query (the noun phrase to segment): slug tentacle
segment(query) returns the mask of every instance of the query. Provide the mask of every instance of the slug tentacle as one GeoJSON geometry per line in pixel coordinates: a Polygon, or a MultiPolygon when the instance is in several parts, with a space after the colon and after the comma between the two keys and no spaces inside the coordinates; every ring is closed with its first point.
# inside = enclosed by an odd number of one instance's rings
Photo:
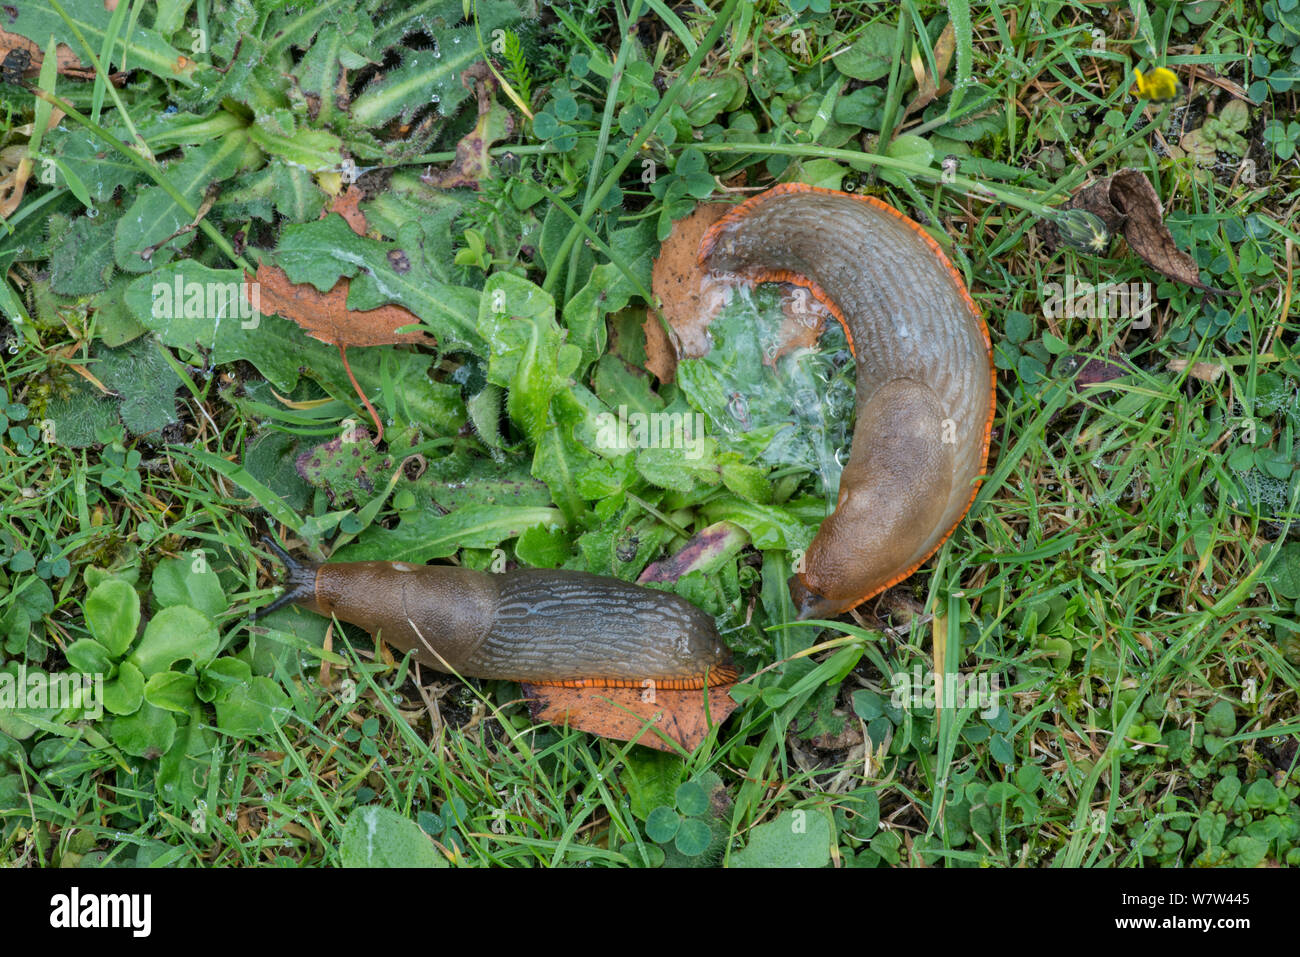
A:
{"type": "Polygon", "coordinates": [[[286,575],[284,582],[285,589],[283,593],[268,605],[250,612],[248,616],[250,620],[260,619],[291,603],[301,603],[314,597],[318,563],[300,562],[295,559],[274,540],[269,536],[263,535],[260,540],[272,551],[285,567],[286,575]]]}

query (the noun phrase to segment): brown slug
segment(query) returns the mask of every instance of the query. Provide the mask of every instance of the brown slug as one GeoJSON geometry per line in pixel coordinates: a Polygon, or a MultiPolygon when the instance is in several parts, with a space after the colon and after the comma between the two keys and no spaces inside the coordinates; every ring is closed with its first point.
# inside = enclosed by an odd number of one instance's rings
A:
{"type": "Polygon", "coordinates": [[[792,183],[778,186],[743,202],[711,227],[700,244],[699,263],[712,272],[736,274],[753,282],[780,281],[807,287],[843,324],[856,362],[856,421],[850,457],[841,477],[836,510],[826,519],[806,553],[803,570],[791,578],[791,590],[800,618],[832,618],[911,575],[950,535],[970,507],[986,464],[995,405],[995,374],[988,331],[961,278],[933,238],[900,211],[874,198],[792,183]]]}
{"type": "Polygon", "coordinates": [[[256,613],[258,618],[292,602],[320,614],[358,625],[434,669],[469,676],[569,687],[697,689],[732,682],[739,675],[710,615],[675,594],[634,585],[618,579],[571,570],[521,569],[495,574],[454,566],[377,561],[316,564],[296,561],[269,538],[263,538],[287,567],[286,590],[276,601],[256,613]]]}

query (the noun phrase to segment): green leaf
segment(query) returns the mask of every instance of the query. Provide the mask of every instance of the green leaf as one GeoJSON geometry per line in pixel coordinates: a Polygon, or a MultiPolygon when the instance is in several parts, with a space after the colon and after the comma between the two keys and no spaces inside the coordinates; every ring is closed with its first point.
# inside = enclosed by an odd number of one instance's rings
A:
{"type": "Polygon", "coordinates": [[[707,822],[696,818],[688,818],[682,822],[675,836],[674,845],[678,852],[688,857],[697,857],[705,853],[712,841],[712,832],[707,822]]]}
{"type": "Polygon", "coordinates": [[[479,58],[479,47],[473,26],[440,32],[436,49],[417,50],[399,46],[390,51],[400,57],[400,64],[370,83],[354,101],[351,108],[352,123],[359,128],[375,128],[399,116],[407,123],[417,110],[433,102],[442,116],[452,116],[468,98],[470,92],[461,84],[461,74],[479,58]]]}
{"type": "Polygon", "coordinates": [[[279,157],[287,163],[313,173],[338,168],[342,161],[342,140],[336,135],[325,130],[295,127],[290,111],[282,110],[260,116],[249,129],[249,139],[267,153],[279,157]]]}
{"type": "Polygon", "coordinates": [[[389,809],[375,806],[365,806],[353,811],[344,826],[339,851],[343,867],[358,868],[388,867],[405,868],[448,867],[447,861],[417,824],[389,809]]]}
{"type": "Polygon", "coordinates": [[[120,418],[132,434],[148,436],[155,442],[160,442],[162,430],[179,421],[174,394],[183,382],[163,356],[153,337],[140,337],[117,349],[110,349],[100,344],[95,347],[91,368],[103,384],[119,396],[117,407],[120,418]]]}
{"type": "MultiPolygon", "coordinates": [[[[636,286],[624,271],[612,263],[601,263],[580,274],[588,277],[587,283],[570,298],[563,311],[563,322],[570,332],[568,342],[582,350],[579,369],[584,370],[604,353],[607,333],[605,317],[628,306],[633,296],[639,295],[636,286]]],[[[609,243],[611,249],[644,289],[650,289],[653,261],[659,250],[653,221],[645,220],[637,225],[615,230],[610,234],[609,243]]]]}
{"type": "MultiPolygon", "coordinates": [[[[212,754],[218,748],[219,738],[197,714],[192,714],[191,719],[178,729],[173,745],[160,760],[156,777],[157,790],[168,799],[172,806],[187,814],[196,809],[196,799],[204,796],[213,767],[212,754]]],[[[191,825],[197,825],[199,820],[191,817],[191,825]]]]}
{"type": "Polygon", "coordinates": [[[551,508],[476,505],[461,508],[447,515],[422,514],[404,517],[396,529],[370,527],[354,542],[338,550],[334,558],[350,561],[371,560],[405,561],[419,563],[451,555],[461,548],[494,548],[503,541],[516,537],[526,529],[538,524],[564,525],[564,517],[556,510],[551,508]]]}
{"type": "Polygon", "coordinates": [[[68,663],[79,672],[86,674],[109,674],[113,667],[113,659],[108,650],[99,642],[92,639],[81,639],[68,646],[65,653],[68,663]]]}
{"type": "Polygon", "coordinates": [[[240,658],[228,657],[220,657],[201,670],[196,690],[197,697],[206,702],[213,702],[234,692],[238,685],[251,683],[253,672],[250,664],[240,658]]]}
{"type": "Polygon", "coordinates": [[[337,349],[310,338],[292,322],[262,316],[252,311],[243,298],[243,275],[237,270],[216,270],[187,260],[163,266],[131,283],[126,292],[126,302],[137,319],[156,334],[165,345],[178,348],[210,350],[210,361],[216,364],[232,363],[242,359],[252,362],[277,389],[287,393],[295,387],[302,368],[317,368],[337,362],[337,349]],[[181,288],[183,304],[175,306],[175,289],[181,288]],[[244,301],[243,313],[235,314],[230,310],[239,308],[244,301]],[[189,291],[199,289],[197,300],[189,291]]]}
{"type": "Polygon", "coordinates": [[[646,833],[649,838],[657,843],[664,844],[672,840],[676,835],[681,823],[681,817],[668,806],[659,806],[652,809],[646,820],[646,833]]]}
{"type": "Polygon", "coordinates": [[[114,659],[124,655],[136,636],[140,620],[140,608],[139,597],[131,585],[118,579],[110,579],[99,584],[88,595],[84,604],[84,613],[87,625],[91,633],[114,659]]]}
{"type": "Polygon", "coordinates": [[[460,348],[482,353],[483,341],[475,328],[480,307],[478,291],[442,282],[429,266],[430,242],[419,221],[402,225],[396,244],[356,235],[337,212],[324,219],[285,227],[273,258],[294,283],[310,283],[322,292],[330,290],[340,277],[352,277],[347,307],[364,311],[392,301],[404,306],[428,323],[444,350],[460,348]]]}
{"type": "Polygon", "coordinates": [[[688,781],[681,784],[675,792],[675,807],[684,815],[690,817],[702,817],[709,811],[709,798],[704,788],[697,781],[688,781]]]}
{"type": "Polygon", "coordinates": [[[153,706],[185,715],[197,702],[195,691],[197,679],[194,675],[166,671],[152,675],[145,684],[144,691],[145,700],[153,706]]]}
{"type": "Polygon", "coordinates": [[[1206,731],[1225,737],[1234,733],[1236,729],[1236,718],[1234,709],[1229,702],[1220,699],[1205,715],[1204,722],[1206,731]]]}
{"type": "Polygon", "coordinates": [[[1300,543],[1290,542],[1283,546],[1265,574],[1265,580],[1280,597],[1290,600],[1300,598],[1300,543]]]}
{"type": "Polygon", "coordinates": [[[477,332],[488,343],[490,351],[488,380],[507,389],[507,413],[535,445],[547,425],[547,414],[552,396],[563,385],[557,372],[562,339],[555,318],[555,304],[551,296],[533,283],[509,273],[498,272],[488,278],[479,301],[477,332]]]}
{"type": "Polygon", "coordinates": [[[105,289],[114,268],[113,243],[116,222],[104,215],[94,219],[85,216],[77,218],[50,256],[51,287],[56,292],[67,295],[81,295],[98,292],[105,289]]]}
{"type": "Polygon", "coordinates": [[[524,531],[516,541],[515,552],[520,561],[529,566],[540,568],[558,568],[572,555],[572,544],[567,534],[562,530],[539,525],[524,531]]]}
{"type": "Polygon", "coordinates": [[[851,78],[871,82],[882,78],[890,72],[895,58],[896,28],[885,23],[873,23],[865,27],[860,37],[847,49],[835,56],[833,63],[838,71],[851,78]]]}
{"type": "Polygon", "coordinates": [[[118,677],[104,684],[104,707],[107,712],[116,715],[127,715],[135,713],[140,707],[143,701],[145,680],[139,669],[129,661],[122,661],[118,667],[118,677]]]}
{"type": "Polygon", "coordinates": [[[228,609],[229,603],[216,573],[205,559],[191,558],[168,558],[159,563],[153,574],[151,589],[157,609],[186,604],[215,620],[228,609]]]}
{"type": "Polygon", "coordinates": [[[808,527],[790,512],[778,506],[757,504],[741,500],[729,495],[723,495],[708,504],[703,511],[710,524],[722,521],[728,521],[743,528],[750,535],[752,544],[760,550],[806,548],[815,533],[815,529],[808,527]]]}
{"type": "Polygon", "coordinates": [[[743,76],[739,71],[734,69],[715,77],[699,77],[692,80],[679,102],[691,126],[695,128],[703,127],[711,122],[731,104],[744,90],[746,86],[743,76]]]}
{"type": "MultiPolygon", "coordinates": [[[[57,128],[50,133],[47,143],[52,154],[62,162],[64,168],[78,176],[84,183],[92,199],[101,203],[110,200],[118,189],[131,186],[143,177],[143,173],[122,154],[105,146],[94,134],[78,126],[66,130],[57,128]]],[[[120,138],[130,134],[124,129],[110,127],[110,131],[120,138]]],[[[105,222],[117,222],[106,218],[105,222]]]]}
{"type": "Polygon", "coordinates": [[[282,723],[287,718],[289,711],[289,698],[276,682],[269,677],[255,676],[244,682],[239,682],[215,698],[215,707],[218,727],[227,733],[238,736],[250,736],[267,733],[282,723]]]}
{"type": "Polygon", "coordinates": [[[214,658],[220,646],[220,638],[213,622],[206,615],[183,604],[162,609],[149,622],[139,645],[129,658],[147,679],[160,672],[169,670],[174,663],[188,658],[201,668],[214,658]]]}
{"type": "Polygon", "coordinates": [[[638,820],[646,821],[653,810],[661,806],[670,807],[674,801],[675,792],[685,775],[685,765],[681,758],[669,753],[644,748],[633,750],[626,758],[626,774],[622,776],[621,781],[628,791],[632,813],[638,820]]]}
{"type": "MultiPolygon", "coordinates": [[[[181,53],[172,47],[154,30],[134,26],[132,19],[133,28],[117,32],[104,66],[110,61],[120,64],[128,57],[130,68],[141,68],[165,80],[188,86],[195,85],[192,68],[178,69],[181,53]]],[[[5,29],[29,38],[55,37],[59,43],[67,45],[84,59],[83,48],[71,28],[51,5],[44,3],[16,3],[16,19],[7,19],[5,29]]],[[[63,8],[84,39],[97,54],[105,48],[112,15],[101,0],[62,0],[63,8]]]]}
{"type": "Polygon", "coordinates": [[[825,815],[816,811],[797,810],[782,812],[774,821],[757,826],[751,831],[748,846],[730,856],[732,865],[738,867],[824,867],[829,863],[832,835],[830,823],[825,815]]]}
{"type": "Polygon", "coordinates": [[[59,444],[69,448],[83,448],[96,444],[100,433],[106,429],[121,428],[116,402],[104,401],[103,394],[83,380],[78,379],[67,396],[50,399],[46,408],[46,416],[54,423],[53,434],[59,444]]]}
{"type": "Polygon", "coordinates": [[[110,726],[110,737],[126,754],[147,759],[159,757],[170,748],[176,735],[177,724],[171,713],[145,702],[136,713],[114,718],[110,726]]]}

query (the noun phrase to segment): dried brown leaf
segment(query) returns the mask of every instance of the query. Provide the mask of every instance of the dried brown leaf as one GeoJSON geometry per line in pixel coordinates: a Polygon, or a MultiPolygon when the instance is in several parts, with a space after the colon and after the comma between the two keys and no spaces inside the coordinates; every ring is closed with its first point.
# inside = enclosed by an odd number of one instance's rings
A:
{"type": "Polygon", "coordinates": [[[260,288],[261,310],[264,314],[277,314],[296,323],[309,335],[323,342],[344,347],[387,345],[406,343],[432,343],[432,338],[418,330],[400,333],[394,332],[399,328],[419,323],[419,318],[403,307],[389,304],[370,310],[351,310],[346,306],[350,282],[344,277],[327,292],[322,293],[310,284],[293,284],[280,268],[263,263],[259,266],[256,278],[260,288]]]}
{"type": "Polygon", "coordinates": [[[658,750],[675,753],[676,749],[662,734],[691,752],[700,745],[712,727],[723,722],[738,706],[729,693],[733,683],[708,689],[707,715],[704,690],[679,691],[640,689],[570,688],[524,684],[522,688],[533,719],[566,726],[612,739],[633,741],[658,750]]]}
{"type": "Polygon", "coordinates": [[[475,127],[457,143],[455,161],[445,170],[429,170],[420,177],[423,182],[438,189],[467,188],[478,189],[481,181],[489,175],[491,160],[489,151],[492,143],[512,135],[515,127],[514,117],[508,110],[495,103],[494,94],[500,86],[485,62],[479,62],[465,70],[462,76],[462,86],[476,90],[478,117],[475,127]]]}
{"type": "MultiPolygon", "coordinates": [[[[1234,291],[1220,289],[1201,283],[1197,264],[1188,254],[1179,249],[1163,220],[1163,209],[1155,190],[1145,173],[1135,168],[1124,168],[1075,192],[1062,209],[1082,209],[1097,215],[1111,232],[1121,233],[1134,253],[1164,276],[1193,287],[1220,294],[1237,295],[1234,291]]],[[[1059,235],[1051,223],[1040,225],[1043,240],[1053,249],[1059,242],[1059,235]]]]}
{"type": "Polygon", "coordinates": [[[360,208],[359,204],[365,197],[364,191],[352,184],[345,192],[333,199],[328,209],[322,211],[320,218],[324,218],[332,212],[336,212],[340,214],[352,230],[359,235],[365,235],[368,225],[365,215],[360,208]]]}

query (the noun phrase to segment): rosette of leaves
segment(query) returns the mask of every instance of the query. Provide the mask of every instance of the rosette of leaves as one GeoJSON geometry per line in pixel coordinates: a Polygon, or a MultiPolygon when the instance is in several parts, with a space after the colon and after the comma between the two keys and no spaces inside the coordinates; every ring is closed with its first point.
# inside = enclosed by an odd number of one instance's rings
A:
{"type": "MultiPolygon", "coordinates": [[[[1065,672],[1077,651],[1090,646],[1089,636],[1079,632],[1074,622],[1084,604],[1081,599],[1057,595],[1044,601],[1022,602],[1014,613],[1015,630],[1029,639],[1033,650],[1017,666],[1023,680],[1026,671],[1032,676],[1065,672]]],[[[1093,665],[1103,667],[1111,663],[1094,655],[1093,665]]]]}
{"type": "Polygon", "coordinates": [[[103,581],[90,592],[83,606],[90,637],[75,641],[65,652],[70,666],[81,673],[104,675],[103,707],[112,717],[108,735],[125,753],[142,758],[165,757],[164,763],[179,764],[186,755],[193,756],[196,742],[192,740],[205,705],[215,708],[217,728],[236,736],[250,736],[272,726],[288,698],[272,679],[253,675],[249,662],[235,657],[217,657],[222,642],[214,620],[229,606],[219,578],[203,558],[166,560],[157,567],[150,585],[156,610],[141,632],[140,597],[131,585],[117,577],[103,581]],[[182,751],[172,754],[174,744],[182,751]]]}
{"type": "Polygon", "coordinates": [[[1183,135],[1180,140],[1180,145],[1199,165],[1210,166],[1216,164],[1219,152],[1241,157],[1247,152],[1248,142],[1242,134],[1250,122],[1249,109],[1245,103],[1234,99],[1227,103],[1218,115],[1207,117],[1202,126],[1183,135]]]}

